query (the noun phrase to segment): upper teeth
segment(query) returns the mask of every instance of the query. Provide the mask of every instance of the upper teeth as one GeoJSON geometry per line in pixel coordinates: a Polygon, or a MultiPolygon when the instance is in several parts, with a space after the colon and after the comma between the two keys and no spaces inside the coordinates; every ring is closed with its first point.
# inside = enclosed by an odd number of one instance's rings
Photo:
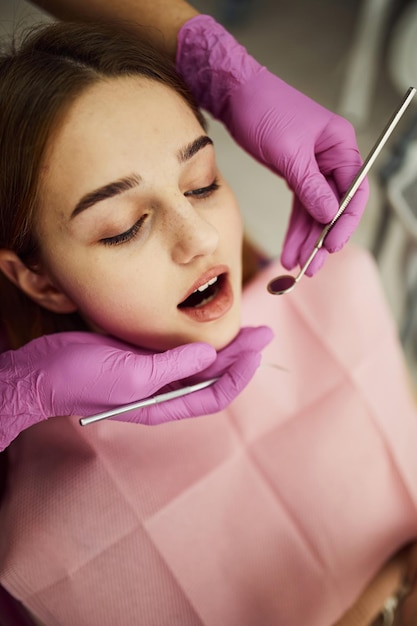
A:
{"type": "Polygon", "coordinates": [[[218,277],[217,276],[211,279],[207,282],[196,289],[195,291],[202,292],[217,281],[218,277]]]}

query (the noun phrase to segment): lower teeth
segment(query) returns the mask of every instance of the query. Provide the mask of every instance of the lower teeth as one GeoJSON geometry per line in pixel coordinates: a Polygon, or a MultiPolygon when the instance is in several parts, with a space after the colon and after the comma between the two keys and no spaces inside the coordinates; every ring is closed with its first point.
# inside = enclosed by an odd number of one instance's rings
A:
{"type": "Polygon", "coordinates": [[[205,305],[214,299],[215,295],[217,295],[217,292],[206,298],[198,304],[193,307],[194,308],[199,308],[205,305]]]}

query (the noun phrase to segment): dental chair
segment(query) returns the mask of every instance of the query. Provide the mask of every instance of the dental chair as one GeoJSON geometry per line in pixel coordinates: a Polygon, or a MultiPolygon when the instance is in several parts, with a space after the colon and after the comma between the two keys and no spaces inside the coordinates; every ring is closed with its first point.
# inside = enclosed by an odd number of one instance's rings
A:
{"type": "Polygon", "coordinates": [[[389,158],[379,173],[379,182],[382,199],[382,204],[377,224],[372,247],[372,251],[376,259],[380,262],[394,220],[401,225],[401,231],[402,239],[399,250],[399,275],[397,279],[401,299],[400,336],[404,349],[411,349],[417,358],[417,344],[413,340],[417,339],[417,114],[415,113],[411,123],[395,146],[389,158]]]}
{"type": "MultiPolygon", "coordinates": [[[[398,251],[399,267],[395,278],[401,300],[400,329],[401,340],[405,350],[417,366],[417,100],[415,96],[410,108],[410,121],[400,135],[383,167],[379,170],[379,184],[382,202],[373,242],[372,250],[379,263],[394,222],[401,225],[401,240],[398,251]]],[[[391,33],[388,58],[388,70],[392,82],[400,94],[404,93],[409,86],[417,86],[417,0],[407,4],[391,33]]]]}

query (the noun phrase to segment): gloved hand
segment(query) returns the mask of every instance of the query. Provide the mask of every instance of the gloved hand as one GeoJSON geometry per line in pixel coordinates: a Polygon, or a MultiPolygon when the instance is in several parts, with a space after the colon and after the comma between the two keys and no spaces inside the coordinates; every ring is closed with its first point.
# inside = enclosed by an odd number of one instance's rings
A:
{"type": "Polygon", "coordinates": [[[157,354],[130,346],[110,337],[91,333],[77,332],[59,333],[38,338],[18,350],[0,353],[0,451],[7,447],[21,431],[49,417],[71,415],[88,416],[148,397],[170,384],[191,377],[196,381],[221,376],[213,386],[166,403],[128,412],[112,419],[153,425],[159,423],[212,413],[222,410],[236,397],[252,378],[261,360],[261,350],[271,341],[273,334],[269,327],[262,326],[255,328],[243,328],[233,342],[218,353],[207,343],[191,343],[157,354]]]}
{"type": "MultiPolygon", "coordinates": [[[[258,63],[228,32],[211,17],[199,14],[184,24],[179,32],[176,65],[199,105],[223,122],[238,144],[260,162],[284,178],[295,194],[292,212],[283,247],[281,262],[288,269],[304,264],[311,252],[324,225],[332,220],[338,209],[340,200],[356,175],[362,163],[352,125],[345,119],[332,113],[287,84],[258,63]]],[[[317,254],[306,273],[311,276],[321,267],[328,252],[334,252],[342,248],[358,224],[368,197],[368,183],[364,182],[341,217],[325,239],[324,246],[317,254]]]]}

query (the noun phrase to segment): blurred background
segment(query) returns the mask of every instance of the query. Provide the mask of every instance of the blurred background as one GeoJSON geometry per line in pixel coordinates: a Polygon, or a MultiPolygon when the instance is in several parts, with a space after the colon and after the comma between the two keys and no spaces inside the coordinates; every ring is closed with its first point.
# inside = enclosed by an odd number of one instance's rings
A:
{"type": "MultiPolygon", "coordinates": [[[[270,70],[326,107],[350,119],[356,130],[362,157],[366,156],[409,86],[417,86],[417,0],[345,0],[341,2],[325,0],[195,0],[192,4],[202,12],[213,15],[263,64],[270,70]]],[[[417,384],[417,199],[417,95],[372,169],[370,176],[371,192],[368,207],[353,240],[370,249],[377,258],[386,295],[396,320],[412,375],[417,384]]],[[[238,196],[248,231],[257,245],[270,255],[279,255],[291,207],[291,195],[284,182],[260,166],[234,144],[220,124],[210,121],[210,133],[215,142],[221,168],[238,196]]],[[[0,38],[7,38],[33,24],[50,18],[25,0],[0,0],[0,38]]]]}

